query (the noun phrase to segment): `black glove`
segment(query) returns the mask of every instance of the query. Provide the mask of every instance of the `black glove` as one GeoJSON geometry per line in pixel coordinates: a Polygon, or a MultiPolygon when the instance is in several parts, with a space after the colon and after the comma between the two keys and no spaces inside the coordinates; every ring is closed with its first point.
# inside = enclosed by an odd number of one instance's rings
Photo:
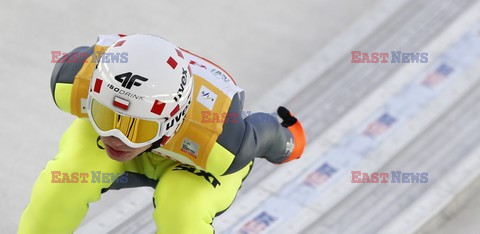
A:
{"type": "Polygon", "coordinates": [[[283,127],[287,128],[297,123],[297,119],[291,115],[289,111],[285,107],[281,106],[279,106],[277,110],[277,112],[279,116],[283,121],[281,124],[283,127]]]}

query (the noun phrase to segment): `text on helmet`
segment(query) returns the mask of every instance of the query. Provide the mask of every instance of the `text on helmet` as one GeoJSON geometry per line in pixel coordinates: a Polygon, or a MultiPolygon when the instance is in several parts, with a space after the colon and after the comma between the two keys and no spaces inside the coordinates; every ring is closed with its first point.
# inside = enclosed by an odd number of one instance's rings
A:
{"type": "Polygon", "coordinates": [[[187,69],[186,71],[183,67],[182,70],[182,75],[180,87],[177,92],[177,96],[174,97],[174,99],[177,103],[180,98],[181,98],[184,91],[185,87],[187,83],[187,69]]]}

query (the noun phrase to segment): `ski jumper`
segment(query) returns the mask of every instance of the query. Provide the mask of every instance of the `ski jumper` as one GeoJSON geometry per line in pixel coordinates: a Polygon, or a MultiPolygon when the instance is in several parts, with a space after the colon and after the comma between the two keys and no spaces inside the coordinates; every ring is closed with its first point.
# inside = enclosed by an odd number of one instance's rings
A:
{"type": "Polygon", "coordinates": [[[145,152],[131,160],[123,163],[110,159],[103,148],[101,142],[86,115],[85,106],[89,84],[95,64],[94,59],[102,54],[106,48],[118,39],[116,35],[100,36],[95,46],[77,48],[63,58],[55,66],[52,76],[52,92],[55,102],[60,109],[78,116],[61,138],[57,154],[54,159],[49,161],[38,177],[34,185],[29,204],[25,209],[20,221],[18,233],[71,233],[75,231],[88,211],[89,203],[99,200],[102,193],[112,189],[145,186],[154,187],[153,200],[154,209],[153,218],[157,226],[157,233],[213,233],[212,220],[231,205],[243,181],[251,169],[255,157],[264,158],[274,163],[281,163],[300,157],[305,141],[288,128],[282,127],[274,116],[264,113],[256,113],[248,116],[242,115],[244,94],[229,74],[219,67],[205,59],[183,49],[184,55],[189,59],[194,79],[193,99],[184,121],[174,136],[162,147],[145,152]]]}

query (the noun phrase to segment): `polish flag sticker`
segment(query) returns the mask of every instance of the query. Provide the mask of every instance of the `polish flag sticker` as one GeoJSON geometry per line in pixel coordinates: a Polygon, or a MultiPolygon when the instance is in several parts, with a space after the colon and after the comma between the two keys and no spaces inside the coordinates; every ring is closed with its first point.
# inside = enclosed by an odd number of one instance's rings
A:
{"type": "Polygon", "coordinates": [[[115,106],[125,110],[128,110],[129,104],[130,102],[127,100],[123,99],[119,97],[114,97],[113,104],[115,106]]]}

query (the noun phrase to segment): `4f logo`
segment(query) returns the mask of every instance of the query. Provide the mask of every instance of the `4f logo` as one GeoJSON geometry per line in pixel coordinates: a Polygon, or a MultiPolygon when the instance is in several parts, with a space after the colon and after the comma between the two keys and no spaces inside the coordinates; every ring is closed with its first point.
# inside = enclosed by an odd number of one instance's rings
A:
{"type": "Polygon", "coordinates": [[[148,79],[139,75],[132,75],[131,71],[126,73],[120,74],[116,76],[115,75],[115,80],[123,84],[121,86],[126,88],[129,89],[133,86],[131,85],[140,86],[141,86],[142,82],[141,84],[140,81],[143,82],[148,81],[148,79]]]}

